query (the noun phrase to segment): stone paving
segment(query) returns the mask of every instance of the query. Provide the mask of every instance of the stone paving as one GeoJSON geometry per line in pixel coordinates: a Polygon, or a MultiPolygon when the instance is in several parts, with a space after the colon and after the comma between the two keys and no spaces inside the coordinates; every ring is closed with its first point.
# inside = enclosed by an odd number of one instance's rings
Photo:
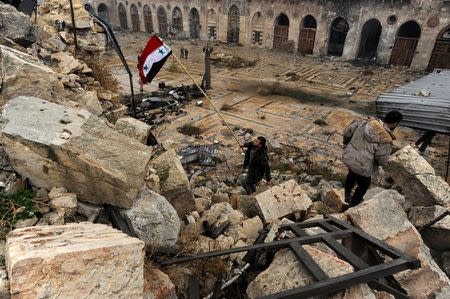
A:
{"type": "MultiPolygon", "coordinates": [[[[315,155],[315,159],[326,160],[337,168],[345,171],[339,160],[342,150],[342,141],[341,132],[350,122],[364,114],[374,115],[376,96],[421,75],[420,73],[404,68],[391,68],[372,66],[357,66],[327,58],[305,57],[272,51],[219,45],[214,47],[214,52],[232,54],[251,60],[257,60],[254,66],[237,69],[212,66],[212,82],[213,88],[209,93],[215,106],[220,109],[225,103],[227,107],[220,112],[231,125],[252,129],[258,134],[265,135],[281,143],[300,148],[315,155]],[[260,91],[267,85],[281,93],[284,89],[287,96],[268,94],[260,91]],[[324,120],[328,125],[321,126],[314,123],[315,120],[324,120]],[[295,82],[290,79],[295,73],[295,82]]],[[[204,107],[197,107],[192,103],[186,106],[187,114],[171,118],[169,123],[159,127],[155,130],[159,140],[173,143],[177,146],[200,141],[177,132],[177,128],[188,123],[202,128],[202,142],[219,141],[231,147],[237,146],[210,106],[206,101],[204,107]]],[[[183,61],[199,84],[203,74],[203,61],[202,42],[174,41],[170,44],[176,56],[181,46],[189,48],[189,60],[183,61]]],[[[118,36],[132,72],[136,69],[138,53],[145,44],[147,37],[143,32],[118,36]]],[[[152,83],[143,88],[147,92],[156,90],[158,83],[162,81],[170,85],[192,84],[190,80],[181,70],[175,72],[171,57],[152,83]]],[[[447,138],[440,136],[428,153],[439,173],[444,173],[447,138]]],[[[110,52],[105,61],[119,80],[124,93],[129,93],[130,88],[128,76],[115,54],[110,52]]],[[[398,145],[410,143],[418,138],[418,133],[405,127],[396,133],[399,135],[398,145]]],[[[137,73],[134,73],[134,90],[138,93],[137,73]]]]}

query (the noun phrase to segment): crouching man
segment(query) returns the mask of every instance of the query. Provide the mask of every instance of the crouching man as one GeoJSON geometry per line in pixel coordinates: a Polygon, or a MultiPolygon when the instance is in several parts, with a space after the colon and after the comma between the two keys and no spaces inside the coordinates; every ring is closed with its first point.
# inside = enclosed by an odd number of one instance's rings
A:
{"type": "Polygon", "coordinates": [[[247,143],[240,147],[248,148],[245,153],[244,164],[244,168],[248,168],[248,173],[242,185],[247,193],[249,195],[255,192],[257,188],[257,184],[265,177],[266,181],[268,182],[269,186],[272,186],[271,182],[271,178],[269,161],[268,152],[266,144],[266,140],[263,136],[259,136],[251,142],[247,143]]]}
{"type": "Polygon", "coordinates": [[[344,130],[344,140],[345,150],[343,156],[343,161],[349,170],[345,184],[345,198],[349,208],[355,206],[362,202],[365,194],[370,186],[372,174],[376,173],[379,166],[385,165],[392,151],[392,143],[395,139],[393,132],[403,118],[402,114],[397,111],[391,111],[385,117],[383,121],[376,119],[355,121],[344,130]],[[352,191],[356,184],[355,192],[352,191]]]}

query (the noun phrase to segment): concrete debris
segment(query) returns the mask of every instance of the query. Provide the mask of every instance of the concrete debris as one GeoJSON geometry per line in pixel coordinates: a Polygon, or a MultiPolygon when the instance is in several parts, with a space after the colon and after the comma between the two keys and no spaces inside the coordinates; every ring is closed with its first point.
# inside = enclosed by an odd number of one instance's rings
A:
{"type": "Polygon", "coordinates": [[[151,165],[155,169],[160,180],[161,192],[174,207],[180,217],[182,217],[195,209],[195,203],[189,180],[179,158],[174,150],[168,150],[151,161],[151,165]]]}
{"type": "Polygon", "coordinates": [[[60,209],[46,214],[42,217],[36,225],[36,226],[55,225],[63,225],[65,222],[65,218],[66,214],[64,210],[60,209]]]}
{"type": "Polygon", "coordinates": [[[134,118],[130,117],[125,117],[117,120],[115,124],[114,129],[120,133],[134,139],[143,144],[147,144],[147,140],[151,131],[151,127],[144,123],[134,118]]]}
{"type": "Polygon", "coordinates": [[[375,199],[376,200],[380,198],[391,198],[395,200],[402,208],[405,212],[410,210],[411,206],[410,202],[406,201],[405,197],[397,191],[393,189],[372,188],[365,196],[364,199],[365,200],[375,199]]]}
{"type": "Polygon", "coordinates": [[[75,193],[67,193],[67,189],[66,191],[65,188],[59,187],[61,188],[55,187],[49,192],[48,196],[51,201],[50,202],[53,208],[57,209],[72,210],[74,211],[77,207],[77,197],[75,193]]]}
{"type": "Polygon", "coordinates": [[[312,206],[312,201],[294,180],[289,181],[273,187],[255,196],[258,210],[264,222],[268,223],[276,219],[280,219],[286,216],[297,213],[304,213],[312,206]]]}
{"type": "Polygon", "coordinates": [[[328,190],[327,192],[323,192],[321,196],[321,201],[331,208],[336,211],[341,211],[342,209],[345,205],[345,194],[344,189],[333,188],[333,189],[328,190]]]}
{"type": "Polygon", "coordinates": [[[431,257],[429,250],[423,243],[419,233],[408,220],[406,215],[395,199],[386,197],[380,197],[365,201],[361,204],[348,210],[347,214],[354,225],[375,237],[420,260],[421,264],[421,269],[404,271],[394,275],[394,276],[403,288],[408,292],[408,296],[415,298],[427,298],[450,285],[450,281],[431,257]]]}
{"type": "Polygon", "coordinates": [[[22,175],[29,178],[34,185],[40,188],[50,189],[54,186],[63,186],[68,190],[77,194],[80,200],[96,204],[107,203],[125,208],[131,207],[142,187],[147,173],[147,167],[151,154],[151,149],[131,139],[118,134],[107,126],[103,121],[85,110],[69,108],[32,97],[19,97],[12,100],[4,107],[2,115],[1,140],[5,150],[11,158],[11,165],[22,175]],[[65,132],[71,134],[70,139],[60,138],[59,134],[65,132]]]}
{"type": "Polygon", "coordinates": [[[450,206],[450,187],[441,177],[436,175],[432,166],[414,149],[410,146],[406,146],[391,156],[387,164],[384,168],[387,173],[394,179],[395,183],[401,187],[407,201],[414,206],[430,206],[435,205],[450,206]]]}
{"type": "Polygon", "coordinates": [[[66,45],[61,39],[58,34],[54,33],[50,38],[46,40],[46,45],[51,48],[54,52],[64,51],[66,49],[66,45]]]}
{"type": "Polygon", "coordinates": [[[44,296],[50,298],[55,298],[69,294],[78,298],[89,297],[106,298],[104,297],[138,298],[142,297],[144,282],[143,266],[144,262],[144,243],[138,239],[129,237],[122,233],[105,225],[98,224],[80,223],[61,226],[45,226],[21,229],[16,230],[8,234],[6,246],[6,261],[11,289],[11,293],[14,298],[36,298],[44,296]],[[47,269],[58,269],[58,271],[51,271],[47,269]]]}
{"type": "MultiPolygon", "coordinates": [[[[441,251],[446,251],[450,250],[450,215],[448,215],[431,226],[421,231],[422,238],[427,245],[433,249],[441,251]]],[[[414,225],[419,226],[423,226],[428,224],[435,219],[444,213],[446,210],[445,208],[438,206],[434,206],[430,207],[416,207],[412,208],[409,215],[411,220],[414,225]]]]}
{"type": "Polygon", "coordinates": [[[447,211],[447,209],[441,206],[435,205],[436,206],[432,206],[422,207],[423,206],[412,207],[409,212],[408,217],[410,221],[416,228],[420,228],[428,224],[441,215],[445,212],[447,211]]]}
{"type": "Polygon", "coordinates": [[[144,294],[143,299],[177,299],[176,290],[175,286],[170,279],[168,275],[163,272],[153,265],[145,265],[144,274],[144,294]]]}
{"type": "Polygon", "coordinates": [[[0,298],[4,299],[8,299],[11,298],[10,293],[10,289],[9,285],[10,285],[7,274],[7,270],[2,266],[0,266],[0,298]]]}
{"type": "Polygon", "coordinates": [[[37,29],[28,16],[21,12],[17,11],[15,7],[6,4],[0,3],[0,19],[2,24],[0,27],[0,36],[9,39],[22,46],[26,48],[30,46],[37,41],[37,29]]]}
{"type": "Polygon", "coordinates": [[[159,176],[157,174],[156,170],[150,167],[148,173],[148,174],[145,179],[146,185],[149,189],[157,193],[161,193],[160,180],[159,176]]]}
{"type": "Polygon", "coordinates": [[[144,187],[141,192],[138,199],[130,209],[121,211],[128,219],[134,231],[139,238],[144,241],[149,251],[155,250],[159,252],[171,252],[175,251],[179,233],[180,233],[180,220],[175,210],[164,197],[144,187]]]}
{"type": "Polygon", "coordinates": [[[220,159],[217,155],[217,149],[222,145],[218,144],[212,144],[210,145],[195,145],[186,147],[181,149],[178,153],[181,157],[181,162],[184,166],[184,164],[197,163],[203,166],[215,166],[220,159]]]}
{"type": "Polygon", "coordinates": [[[58,52],[51,55],[51,59],[52,59],[58,62],[58,72],[62,74],[69,74],[77,72],[82,70],[84,66],[83,65],[79,60],[68,54],[64,52],[58,52]]]}
{"type": "Polygon", "coordinates": [[[234,225],[226,229],[224,233],[225,236],[231,236],[236,241],[241,240],[245,242],[250,245],[255,241],[259,234],[259,233],[263,228],[263,224],[261,220],[258,216],[242,221],[240,224],[234,225]]]}
{"type": "Polygon", "coordinates": [[[18,96],[36,96],[46,100],[57,102],[63,98],[65,94],[63,85],[59,81],[57,74],[50,68],[46,66],[34,57],[19,51],[0,45],[0,68],[2,71],[2,89],[0,95],[0,104],[3,105],[9,100],[18,96]]]}

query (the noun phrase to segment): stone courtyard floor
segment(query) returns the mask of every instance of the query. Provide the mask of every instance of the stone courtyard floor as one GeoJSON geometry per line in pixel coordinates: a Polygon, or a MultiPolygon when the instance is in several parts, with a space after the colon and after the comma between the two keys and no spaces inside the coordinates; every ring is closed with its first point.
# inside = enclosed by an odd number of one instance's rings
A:
{"type": "MultiPolygon", "coordinates": [[[[252,129],[255,133],[267,136],[269,141],[299,149],[312,155],[315,161],[321,161],[328,164],[336,173],[343,173],[345,169],[339,159],[342,153],[342,131],[349,123],[363,115],[375,115],[375,101],[378,95],[423,75],[423,73],[404,68],[367,65],[339,61],[331,57],[307,57],[268,50],[222,45],[214,45],[213,57],[224,54],[230,54],[255,63],[242,68],[234,68],[212,65],[212,90],[208,91],[215,105],[231,125],[238,127],[252,129]]],[[[184,107],[188,114],[170,117],[169,121],[155,129],[154,133],[160,142],[171,143],[176,148],[194,143],[209,143],[218,141],[231,148],[237,147],[231,136],[222,124],[220,119],[206,102],[203,107],[197,107],[194,101],[184,107]],[[176,129],[186,124],[192,124],[202,129],[201,139],[180,134],[176,129]]],[[[127,61],[134,75],[134,85],[135,93],[139,92],[136,67],[138,55],[148,39],[148,33],[117,33],[118,39],[127,61]]],[[[179,55],[179,48],[184,47],[189,49],[189,60],[182,60],[199,84],[201,82],[204,66],[203,46],[207,43],[199,41],[168,41],[175,55],[179,55]]],[[[162,81],[169,85],[192,84],[190,80],[170,57],[165,66],[151,84],[145,86],[144,91],[149,92],[158,90],[158,83],[162,81]]],[[[433,165],[438,173],[444,175],[448,141],[447,136],[438,136],[424,155],[433,165]]],[[[124,94],[130,94],[129,79],[114,50],[109,50],[104,57],[104,62],[118,79],[124,94]]],[[[416,131],[406,128],[402,128],[396,132],[398,139],[395,143],[400,146],[416,141],[419,136],[416,131]]]]}

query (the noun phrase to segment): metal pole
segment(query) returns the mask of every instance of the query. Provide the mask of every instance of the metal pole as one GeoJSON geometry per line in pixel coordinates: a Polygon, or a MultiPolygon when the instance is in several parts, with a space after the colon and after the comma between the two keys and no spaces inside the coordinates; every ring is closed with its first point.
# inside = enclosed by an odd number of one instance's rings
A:
{"type": "Polygon", "coordinates": [[[70,4],[71,13],[72,25],[73,32],[74,38],[75,49],[78,49],[77,37],[76,28],[75,18],[74,14],[73,5],[73,0],[69,0],[70,4]]]}
{"type": "Polygon", "coordinates": [[[237,137],[234,132],[226,121],[222,115],[217,109],[210,98],[209,97],[202,88],[198,85],[196,81],[186,68],[175,54],[172,53],[172,54],[174,58],[178,63],[186,74],[188,75],[193,82],[196,87],[200,90],[203,95],[208,101],[211,105],[214,111],[217,113],[231,133],[237,143],[238,143],[239,147],[241,146],[241,145],[237,137]]]}
{"type": "Polygon", "coordinates": [[[105,30],[107,35],[111,41],[115,50],[119,57],[123,65],[126,70],[129,77],[130,83],[131,92],[132,108],[133,117],[136,117],[137,112],[136,109],[136,105],[135,101],[133,84],[131,71],[121,50],[121,49],[112,29],[111,28],[108,23],[101,19],[97,16],[91,13],[88,14],[93,17],[105,30]]]}
{"type": "Polygon", "coordinates": [[[450,160],[450,136],[447,137],[449,137],[449,141],[448,154],[446,165],[446,174],[445,179],[447,183],[448,181],[449,172],[450,160]]]}

